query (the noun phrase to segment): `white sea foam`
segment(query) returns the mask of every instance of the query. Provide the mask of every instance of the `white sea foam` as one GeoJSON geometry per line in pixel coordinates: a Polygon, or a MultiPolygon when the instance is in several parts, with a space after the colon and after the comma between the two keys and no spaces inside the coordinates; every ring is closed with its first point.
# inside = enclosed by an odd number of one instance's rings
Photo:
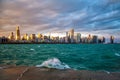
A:
{"type": "Polygon", "coordinates": [[[115,53],[116,56],[120,56],[120,54],[119,53],[115,53]]]}
{"type": "Polygon", "coordinates": [[[110,74],[110,72],[105,70],[104,72],[107,72],[105,73],[110,74]]]}
{"type": "Polygon", "coordinates": [[[38,47],[40,47],[39,45],[38,47]]]}
{"type": "Polygon", "coordinates": [[[40,65],[36,65],[36,67],[45,67],[49,68],[62,69],[70,69],[70,68],[67,64],[63,63],[58,59],[56,58],[51,58],[53,59],[49,59],[45,61],[40,65]]]}
{"type": "Polygon", "coordinates": [[[32,48],[29,50],[34,51],[34,49],[32,48]]]}

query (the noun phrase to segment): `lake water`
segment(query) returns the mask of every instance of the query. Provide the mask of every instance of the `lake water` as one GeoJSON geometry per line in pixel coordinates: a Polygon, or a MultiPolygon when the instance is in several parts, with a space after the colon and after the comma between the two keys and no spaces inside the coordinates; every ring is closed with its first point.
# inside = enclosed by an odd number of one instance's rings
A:
{"type": "Polygon", "coordinates": [[[120,73],[120,44],[0,44],[0,64],[5,64],[9,65],[13,64],[20,65],[34,66],[42,64],[45,61],[51,62],[51,59],[56,59],[52,61],[56,61],[55,64],[57,61],[61,61],[61,63],[65,63],[66,64],[71,68],[79,70],[97,70],[114,71],[119,71],[120,73]]]}

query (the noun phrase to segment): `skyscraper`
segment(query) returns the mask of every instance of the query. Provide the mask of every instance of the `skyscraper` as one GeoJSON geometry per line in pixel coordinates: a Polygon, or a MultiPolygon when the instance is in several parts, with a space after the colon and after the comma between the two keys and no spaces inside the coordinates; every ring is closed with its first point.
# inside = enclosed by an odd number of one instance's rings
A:
{"type": "Polygon", "coordinates": [[[71,43],[75,42],[74,41],[74,29],[72,29],[69,31],[69,35],[71,43]]]}
{"type": "Polygon", "coordinates": [[[15,33],[11,32],[9,38],[10,40],[14,40],[15,38],[14,39],[14,34],[15,33]]]}
{"type": "Polygon", "coordinates": [[[16,40],[20,40],[20,33],[19,26],[17,26],[16,31],[16,40]]]}
{"type": "Polygon", "coordinates": [[[66,32],[65,42],[68,43],[68,32],[66,32]]]}
{"type": "Polygon", "coordinates": [[[110,43],[113,44],[114,42],[114,36],[110,36],[110,43]]]}
{"type": "Polygon", "coordinates": [[[24,41],[25,40],[29,40],[29,37],[27,33],[23,36],[24,41]]]}
{"type": "Polygon", "coordinates": [[[42,34],[38,34],[37,38],[40,39],[42,39],[42,34]]]}
{"type": "Polygon", "coordinates": [[[105,37],[102,37],[102,43],[105,43],[105,37]]]}
{"type": "Polygon", "coordinates": [[[76,43],[80,43],[81,39],[81,34],[80,33],[76,33],[75,32],[74,37],[76,43]]]}
{"type": "Polygon", "coordinates": [[[98,36],[94,35],[92,39],[92,43],[98,43],[98,36]]]}
{"type": "Polygon", "coordinates": [[[30,38],[33,42],[34,40],[35,42],[36,36],[35,34],[31,34],[30,37],[30,38]]]}
{"type": "Polygon", "coordinates": [[[92,43],[92,37],[89,33],[87,41],[88,43],[92,43]]]}

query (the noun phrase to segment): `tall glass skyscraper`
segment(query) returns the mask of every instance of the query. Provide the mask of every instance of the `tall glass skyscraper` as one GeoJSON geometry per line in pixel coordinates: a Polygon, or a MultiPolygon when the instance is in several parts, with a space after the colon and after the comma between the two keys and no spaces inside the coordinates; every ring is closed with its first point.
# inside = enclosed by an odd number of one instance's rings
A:
{"type": "Polygon", "coordinates": [[[16,31],[16,40],[20,40],[20,33],[19,26],[17,26],[16,31]]]}

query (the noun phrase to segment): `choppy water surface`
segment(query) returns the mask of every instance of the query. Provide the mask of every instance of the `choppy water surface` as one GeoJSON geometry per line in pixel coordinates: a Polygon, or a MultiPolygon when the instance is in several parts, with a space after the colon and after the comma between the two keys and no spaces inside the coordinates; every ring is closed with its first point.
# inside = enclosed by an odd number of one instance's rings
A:
{"type": "Polygon", "coordinates": [[[55,66],[57,67],[62,66],[59,64],[63,64],[66,66],[70,67],[74,69],[79,69],[79,70],[83,69],[88,70],[98,70],[115,71],[120,71],[120,44],[0,44],[0,64],[10,64],[23,65],[34,66],[42,64],[48,65],[49,63],[51,66],[55,66]]]}

